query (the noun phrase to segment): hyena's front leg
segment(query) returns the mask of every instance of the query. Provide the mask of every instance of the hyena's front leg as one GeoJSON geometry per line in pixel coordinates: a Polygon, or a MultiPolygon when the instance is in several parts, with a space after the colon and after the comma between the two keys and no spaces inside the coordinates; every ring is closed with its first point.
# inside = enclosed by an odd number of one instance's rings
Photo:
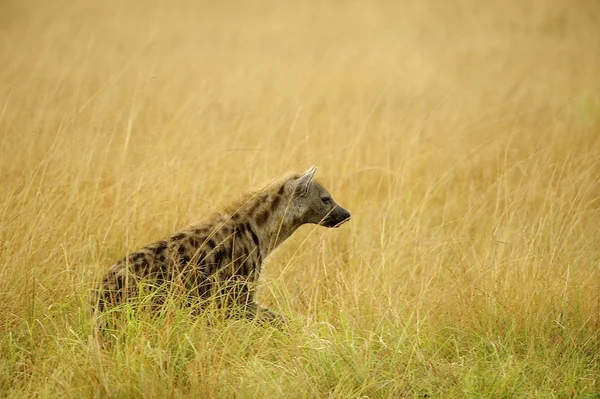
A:
{"type": "Polygon", "coordinates": [[[251,283],[241,276],[235,276],[228,285],[225,296],[230,298],[227,302],[226,306],[233,316],[241,316],[251,320],[257,320],[262,323],[271,324],[278,327],[282,326],[288,321],[285,317],[264,307],[257,304],[254,300],[254,290],[251,283]]]}

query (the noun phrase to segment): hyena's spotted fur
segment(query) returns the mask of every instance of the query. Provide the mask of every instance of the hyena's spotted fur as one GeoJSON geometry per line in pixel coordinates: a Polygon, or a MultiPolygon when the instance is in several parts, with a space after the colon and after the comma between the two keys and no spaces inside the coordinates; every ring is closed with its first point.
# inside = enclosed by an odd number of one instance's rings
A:
{"type": "Polygon", "coordinates": [[[312,223],[335,228],[350,218],[350,213],[335,203],[327,191],[312,179],[317,167],[313,167],[307,171],[281,179],[200,223],[183,230],[165,239],[153,243],[130,255],[110,267],[94,297],[95,311],[103,312],[116,305],[137,297],[141,286],[149,288],[154,294],[153,303],[160,305],[166,295],[182,295],[192,303],[200,303],[209,298],[217,299],[220,306],[234,306],[244,311],[245,316],[251,319],[258,316],[266,321],[275,321],[279,316],[266,309],[259,309],[254,300],[253,284],[258,278],[263,260],[302,224],[312,223]]]}

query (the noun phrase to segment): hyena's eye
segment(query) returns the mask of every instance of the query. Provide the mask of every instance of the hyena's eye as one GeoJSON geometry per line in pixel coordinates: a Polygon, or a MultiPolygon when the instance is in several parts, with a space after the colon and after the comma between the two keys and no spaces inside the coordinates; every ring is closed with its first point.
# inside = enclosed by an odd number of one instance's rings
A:
{"type": "Polygon", "coordinates": [[[323,203],[323,204],[328,205],[330,205],[332,203],[332,199],[329,197],[322,197],[321,199],[323,203]]]}

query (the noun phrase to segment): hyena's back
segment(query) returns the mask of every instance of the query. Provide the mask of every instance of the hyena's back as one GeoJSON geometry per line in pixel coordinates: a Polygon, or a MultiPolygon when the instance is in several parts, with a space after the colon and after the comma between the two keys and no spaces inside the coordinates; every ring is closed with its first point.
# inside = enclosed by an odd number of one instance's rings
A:
{"type": "MultiPolygon", "coordinates": [[[[141,290],[145,288],[153,292],[152,303],[161,304],[165,295],[178,295],[191,300],[202,300],[219,293],[214,289],[221,289],[235,282],[249,283],[254,281],[260,268],[261,257],[260,242],[250,223],[240,223],[233,219],[228,220],[223,217],[218,217],[213,222],[192,226],[130,254],[125,258],[112,265],[104,277],[94,300],[98,310],[102,311],[139,296],[141,290]]],[[[245,293],[243,288],[238,295],[245,293]]]]}

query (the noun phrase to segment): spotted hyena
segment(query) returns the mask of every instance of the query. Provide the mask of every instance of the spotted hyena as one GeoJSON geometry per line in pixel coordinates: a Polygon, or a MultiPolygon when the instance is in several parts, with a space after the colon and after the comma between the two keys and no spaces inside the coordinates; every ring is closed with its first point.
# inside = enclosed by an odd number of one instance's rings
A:
{"type": "Polygon", "coordinates": [[[189,304],[204,304],[209,300],[215,300],[218,306],[240,310],[249,319],[258,318],[264,321],[281,321],[278,315],[255,304],[253,286],[258,278],[264,259],[302,225],[310,223],[332,228],[337,227],[350,219],[350,213],[336,203],[322,185],[312,180],[317,168],[313,166],[306,172],[285,177],[252,194],[201,222],[147,246],[119,261],[109,268],[94,298],[94,307],[97,312],[103,312],[114,306],[139,297],[141,287],[150,291],[152,305],[159,305],[170,295],[182,295],[189,304]]]}

